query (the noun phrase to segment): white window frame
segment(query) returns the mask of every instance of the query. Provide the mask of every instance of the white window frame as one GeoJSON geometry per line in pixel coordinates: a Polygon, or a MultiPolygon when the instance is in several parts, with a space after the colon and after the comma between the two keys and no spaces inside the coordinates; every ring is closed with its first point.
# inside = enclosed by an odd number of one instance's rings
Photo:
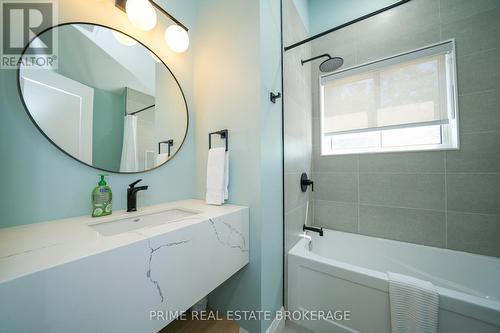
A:
{"type": "Polygon", "coordinates": [[[457,70],[455,44],[455,38],[441,42],[387,57],[320,76],[319,81],[320,105],[320,141],[320,156],[379,153],[388,152],[457,150],[460,149],[459,130],[458,95],[457,86],[457,70]],[[322,83],[383,68],[389,66],[414,60],[428,56],[442,54],[447,53],[446,65],[447,77],[448,122],[444,123],[440,121],[430,121],[427,125],[441,125],[442,137],[442,143],[438,144],[400,146],[391,147],[387,146],[369,147],[342,149],[332,149],[332,138],[337,135],[370,132],[382,132],[388,130],[410,128],[414,128],[426,125],[425,123],[396,125],[332,133],[331,135],[324,135],[323,121],[324,117],[324,87],[322,83]],[[331,147],[324,147],[329,144],[331,147]]]}

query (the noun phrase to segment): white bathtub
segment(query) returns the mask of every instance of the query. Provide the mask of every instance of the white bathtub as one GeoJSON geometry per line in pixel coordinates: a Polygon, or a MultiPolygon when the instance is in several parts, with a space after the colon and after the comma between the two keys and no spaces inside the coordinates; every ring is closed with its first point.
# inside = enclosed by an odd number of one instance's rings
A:
{"type": "Polygon", "coordinates": [[[313,238],[313,249],[309,252],[306,239],[299,241],[288,253],[288,310],[333,311],[348,310],[351,314],[351,320],[333,321],[325,320],[311,321],[301,320],[299,324],[315,332],[343,332],[384,333],[391,332],[387,272],[395,272],[430,281],[438,288],[440,294],[439,333],[481,333],[500,332],[500,260],[495,258],[424,246],[340,232],[325,230],[324,237],[308,232],[313,238]]]}

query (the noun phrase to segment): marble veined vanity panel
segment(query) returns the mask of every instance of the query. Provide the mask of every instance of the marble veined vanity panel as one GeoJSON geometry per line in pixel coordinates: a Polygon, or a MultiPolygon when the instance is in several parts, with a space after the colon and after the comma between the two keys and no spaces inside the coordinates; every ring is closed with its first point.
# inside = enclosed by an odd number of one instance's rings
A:
{"type": "MultiPolygon", "coordinates": [[[[123,332],[138,333],[156,332],[173,320],[150,320],[150,311],[184,311],[246,265],[249,261],[248,208],[233,206],[222,208],[206,206],[199,201],[187,208],[195,208],[203,212],[171,224],[142,229],[111,237],[124,245],[114,246],[100,242],[98,246],[105,246],[106,250],[96,251],[96,243],[81,245],[79,253],[83,253],[85,248],[91,253],[80,258],[12,278],[0,282],[0,333],[48,332],[53,333],[123,332]]],[[[0,255],[0,273],[7,259],[12,266],[14,258],[33,257],[19,261],[24,267],[39,252],[53,251],[58,245],[37,249],[4,258],[0,255]]]]}

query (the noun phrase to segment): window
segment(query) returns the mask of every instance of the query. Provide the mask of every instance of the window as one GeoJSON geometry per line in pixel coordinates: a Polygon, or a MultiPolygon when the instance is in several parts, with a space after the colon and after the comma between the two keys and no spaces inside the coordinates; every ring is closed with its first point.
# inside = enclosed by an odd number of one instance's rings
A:
{"type": "Polygon", "coordinates": [[[350,154],[401,151],[458,149],[458,116],[456,98],[456,81],[454,40],[442,43],[370,63],[340,71],[320,77],[321,119],[321,155],[350,154]]]}

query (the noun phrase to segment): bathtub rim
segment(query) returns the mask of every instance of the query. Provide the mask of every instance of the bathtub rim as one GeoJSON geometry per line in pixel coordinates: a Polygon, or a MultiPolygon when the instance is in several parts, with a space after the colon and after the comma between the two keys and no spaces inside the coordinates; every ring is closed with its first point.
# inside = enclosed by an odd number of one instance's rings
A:
{"type": "MultiPolygon", "coordinates": [[[[288,253],[288,270],[292,269],[294,264],[305,268],[332,275],[338,278],[368,287],[373,288],[388,294],[389,292],[388,278],[386,273],[358,266],[341,261],[325,257],[308,250],[307,242],[305,239],[301,239],[294,245],[288,253]]],[[[439,307],[445,310],[488,323],[492,325],[500,326],[500,302],[435,285],[440,295],[440,302],[439,307]]],[[[332,230],[324,230],[328,233],[337,233],[353,235],[363,237],[375,238],[390,242],[405,243],[397,241],[362,235],[358,235],[332,230]]],[[[436,248],[438,250],[443,250],[462,253],[475,256],[482,256],[453,250],[436,248]]],[[[424,246],[418,244],[411,245],[424,246]]]]}

